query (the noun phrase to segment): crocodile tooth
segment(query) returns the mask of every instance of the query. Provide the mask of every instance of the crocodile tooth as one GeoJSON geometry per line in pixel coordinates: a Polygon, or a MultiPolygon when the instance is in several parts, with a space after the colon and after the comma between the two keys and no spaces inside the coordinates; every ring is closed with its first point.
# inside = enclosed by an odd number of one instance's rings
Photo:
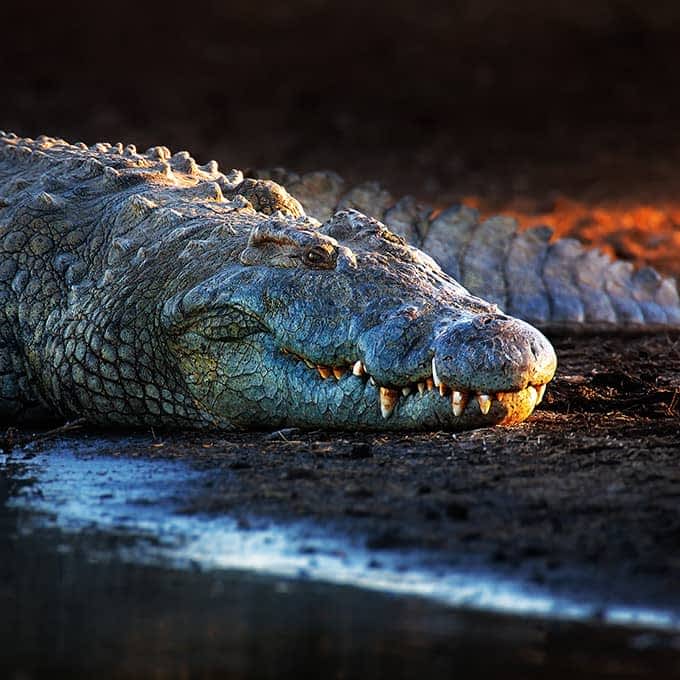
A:
{"type": "Polygon", "coordinates": [[[369,383],[371,386],[375,386],[376,384],[376,383],[375,379],[371,376],[369,378],[369,383]]]}
{"type": "Polygon", "coordinates": [[[434,385],[432,378],[427,378],[425,382],[426,386],[428,391],[431,391],[433,389],[434,385]]]}
{"type": "Polygon", "coordinates": [[[537,388],[537,393],[536,406],[542,402],[545,392],[546,388],[546,384],[542,384],[537,388]]]}
{"type": "Polygon", "coordinates": [[[403,387],[401,391],[403,396],[408,396],[410,395],[412,390],[411,387],[407,386],[405,387],[403,387]]]}
{"type": "Polygon", "coordinates": [[[437,373],[436,368],[435,362],[435,358],[433,355],[431,364],[432,366],[432,375],[435,387],[439,387],[441,385],[441,381],[437,373]]]}
{"type": "Polygon", "coordinates": [[[380,387],[380,407],[382,416],[385,420],[391,415],[398,400],[399,396],[398,391],[384,387],[380,387]]]}
{"type": "Polygon", "coordinates": [[[463,392],[457,390],[453,390],[452,395],[452,409],[454,416],[459,417],[463,412],[466,406],[468,400],[467,395],[463,392]]]}
{"type": "Polygon", "coordinates": [[[529,395],[529,397],[532,403],[531,405],[532,411],[536,404],[536,402],[538,397],[536,389],[531,385],[529,385],[526,389],[529,395]]]}
{"type": "Polygon", "coordinates": [[[312,369],[317,367],[313,364],[309,359],[305,359],[303,360],[307,367],[312,369]]]}
{"type": "Polygon", "coordinates": [[[332,372],[336,379],[338,380],[342,377],[343,377],[346,372],[346,369],[341,367],[332,367],[332,372]]]}
{"type": "Polygon", "coordinates": [[[478,394],[476,398],[479,405],[480,410],[482,414],[486,415],[489,411],[491,406],[491,397],[487,394],[478,394]]]}
{"type": "Polygon", "coordinates": [[[439,392],[442,397],[446,395],[447,391],[447,387],[444,383],[440,382],[439,387],[439,392]]]}
{"type": "Polygon", "coordinates": [[[318,366],[316,367],[322,379],[326,380],[325,379],[329,378],[332,373],[331,369],[327,367],[323,366],[318,366]]]}
{"type": "Polygon", "coordinates": [[[363,364],[360,360],[357,360],[353,366],[352,371],[353,375],[357,376],[361,376],[364,375],[365,371],[363,364]]]}
{"type": "Polygon", "coordinates": [[[425,389],[425,382],[418,382],[417,384],[417,388],[420,395],[421,395],[424,393],[425,389]]]}

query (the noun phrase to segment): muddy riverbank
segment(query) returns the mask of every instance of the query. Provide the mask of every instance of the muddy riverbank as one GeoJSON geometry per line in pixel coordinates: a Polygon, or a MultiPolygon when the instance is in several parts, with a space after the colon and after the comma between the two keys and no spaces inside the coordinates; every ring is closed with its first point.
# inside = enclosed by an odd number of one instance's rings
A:
{"type": "Polygon", "coordinates": [[[653,336],[566,338],[556,341],[561,367],[538,412],[525,425],[468,432],[389,435],[339,432],[201,433],[146,432],[125,436],[87,430],[41,439],[24,430],[6,436],[3,472],[3,612],[6,668],[61,668],[84,673],[91,667],[109,667],[113,676],[181,662],[193,673],[229,669],[237,677],[272,677],[287,645],[302,646],[306,666],[289,659],[286,668],[302,673],[331,666],[353,674],[378,663],[387,677],[408,677],[416,667],[428,667],[432,677],[444,677],[453,666],[509,677],[567,677],[577,670],[580,676],[680,677],[680,498],[679,449],[680,336],[653,336]],[[302,521],[307,529],[279,548],[277,527],[294,527],[302,521]],[[60,466],[54,445],[74,451],[76,465],[60,466]],[[345,586],[326,584],[332,573],[348,574],[345,586]],[[37,645],[45,651],[39,662],[27,660],[37,645]],[[42,456],[46,474],[29,467],[42,456]],[[225,521],[230,532],[245,544],[224,539],[225,521]],[[167,465],[187,466],[167,477],[167,465]]]}

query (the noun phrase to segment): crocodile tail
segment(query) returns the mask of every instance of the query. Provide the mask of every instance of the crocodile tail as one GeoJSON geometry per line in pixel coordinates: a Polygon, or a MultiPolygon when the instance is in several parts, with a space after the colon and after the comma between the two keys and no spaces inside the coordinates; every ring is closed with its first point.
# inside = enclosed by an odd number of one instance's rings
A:
{"type": "Polygon", "coordinates": [[[481,220],[476,212],[464,206],[454,206],[434,215],[422,240],[420,246],[473,293],[495,302],[510,314],[542,327],[567,330],[573,328],[599,330],[616,327],[647,329],[680,325],[680,299],[675,281],[669,277],[663,277],[651,267],[636,268],[629,262],[613,259],[596,249],[589,249],[573,238],[554,239],[550,227],[539,226],[520,231],[516,220],[501,215],[481,220]]]}
{"type": "Polygon", "coordinates": [[[307,214],[323,222],[337,210],[353,208],[380,220],[409,243],[426,251],[452,276],[474,294],[493,302],[508,313],[551,330],[626,328],[645,330],[655,328],[680,327],[680,298],[674,279],[662,276],[650,267],[635,268],[630,262],[615,260],[598,250],[587,248],[573,238],[554,239],[551,228],[541,225],[521,231],[514,218],[496,216],[481,220],[477,210],[457,204],[438,212],[408,196],[395,200],[379,183],[369,182],[349,188],[336,173],[316,172],[300,175],[279,169],[253,173],[256,177],[272,179],[281,184],[301,203],[307,214]]]}

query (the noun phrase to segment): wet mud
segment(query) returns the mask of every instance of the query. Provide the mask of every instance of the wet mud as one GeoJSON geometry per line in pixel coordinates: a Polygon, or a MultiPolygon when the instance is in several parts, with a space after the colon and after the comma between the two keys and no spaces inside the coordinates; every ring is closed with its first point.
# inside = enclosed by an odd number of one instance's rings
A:
{"type": "MultiPolygon", "coordinates": [[[[189,465],[182,487],[163,486],[134,502],[161,510],[169,493],[181,518],[230,518],[241,533],[252,534],[273,521],[284,527],[302,520],[365,551],[368,573],[408,554],[420,554],[418,566],[432,567],[433,583],[451,571],[493,573],[562,598],[592,604],[576,621],[547,618],[448,607],[432,598],[390,595],[320,582],[302,570],[295,578],[210,567],[199,560],[180,565],[142,559],[164,535],[99,526],[93,512],[90,523],[69,529],[28,524],[21,519],[43,496],[30,496],[31,480],[3,472],[2,582],[3,640],[10,642],[0,657],[0,667],[29,670],[60,669],[79,674],[106,667],[111,677],[181,668],[206,676],[227,670],[235,677],[275,677],[278,670],[312,675],[320,669],[335,668],[333,677],[351,677],[374,665],[378,677],[410,677],[416,668],[428,668],[429,677],[445,677],[453,667],[500,677],[616,677],[680,677],[680,517],[679,500],[680,335],[659,334],[557,338],[559,371],[536,413],[524,425],[467,432],[388,435],[353,432],[197,433],[147,432],[128,437],[89,431],[44,433],[16,430],[5,433],[6,464],[25,466],[58,440],[82,445],[115,436],[101,452],[111,470],[94,502],[103,508],[126,484],[115,480],[116,460],[189,465]],[[605,616],[613,603],[667,613],[667,619],[620,619],[622,629],[605,616]],[[28,491],[29,504],[18,510],[10,500],[28,491]],[[134,543],[139,556],[131,561],[121,558],[134,543]],[[300,646],[300,658],[288,658],[289,645],[300,646]]],[[[294,549],[312,563],[324,556],[324,541],[302,540],[294,549]]],[[[414,563],[403,562],[402,577],[408,579],[414,563]]]]}
{"type": "Polygon", "coordinates": [[[2,604],[0,674],[8,678],[57,677],[121,677],[337,678],[370,677],[385,678],[448,678],[454,670],[465,677],[548,678],[675,677],[679,672],[677,637],[666,633],[580,623],[526,619],[453,609],[415,598],[393,596],[302,580],[274,579],[241,573],[178,570],[96,557],[125,541],[86,533],[66,538],[59,532],[42,531],[9,545],[3,533],[0,598],[2,604]]]}
{"type": "Polygon", "coordinates": [[[477,560],[526,575],[532,581],[549,584],[553,590],[587,588],[643,601],[680,607],[680,336],[564,338],[556,343],[560,363],[556,378],[534,416],[524,425],[467,432],[390,435],[351,433],[281,431],[273,434],[164,436],[145,455],[181,457],[231,471],[229,477],[219,477],[185,508],[187,512],[230,512],[247,523],[250,515],[284,518],[311,518],[365,536],[368,546],[377,550],[432,549],[453,564],[477,560]]]}

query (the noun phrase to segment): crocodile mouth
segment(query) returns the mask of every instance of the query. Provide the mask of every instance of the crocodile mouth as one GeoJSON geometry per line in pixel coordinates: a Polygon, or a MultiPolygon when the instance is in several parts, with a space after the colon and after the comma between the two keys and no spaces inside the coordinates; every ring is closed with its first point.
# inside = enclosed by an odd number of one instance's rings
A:
{"type": "Polygon", "coordinates": [[[431,398],[430,393],[438,394],[440,399],[446,399],[454,417],[458,418],[465,415],[485,416],[489,415],[498,416],[495,420],[500,423],[509,424],[524,420],[542,400],[546,389],[546,383],[538,384],[529,384],[523,388],[501,391],[488,391],[448,385],[438,377],[434,357],[432,361],[432,373],[423,379],[401,385],[380,385],[370,374],[361,360],[333,366],[317,364],[287,348],[282,348],[280,352],[294,361],[304,363],[309,370],[317,373],[319,381],[359,380],[375,388],[381,414],[385,421],[390,418],[401,401],[413,399],[431,398]],[[519,410],[523,413],[518,418],[515,412],[519,410]]]}

